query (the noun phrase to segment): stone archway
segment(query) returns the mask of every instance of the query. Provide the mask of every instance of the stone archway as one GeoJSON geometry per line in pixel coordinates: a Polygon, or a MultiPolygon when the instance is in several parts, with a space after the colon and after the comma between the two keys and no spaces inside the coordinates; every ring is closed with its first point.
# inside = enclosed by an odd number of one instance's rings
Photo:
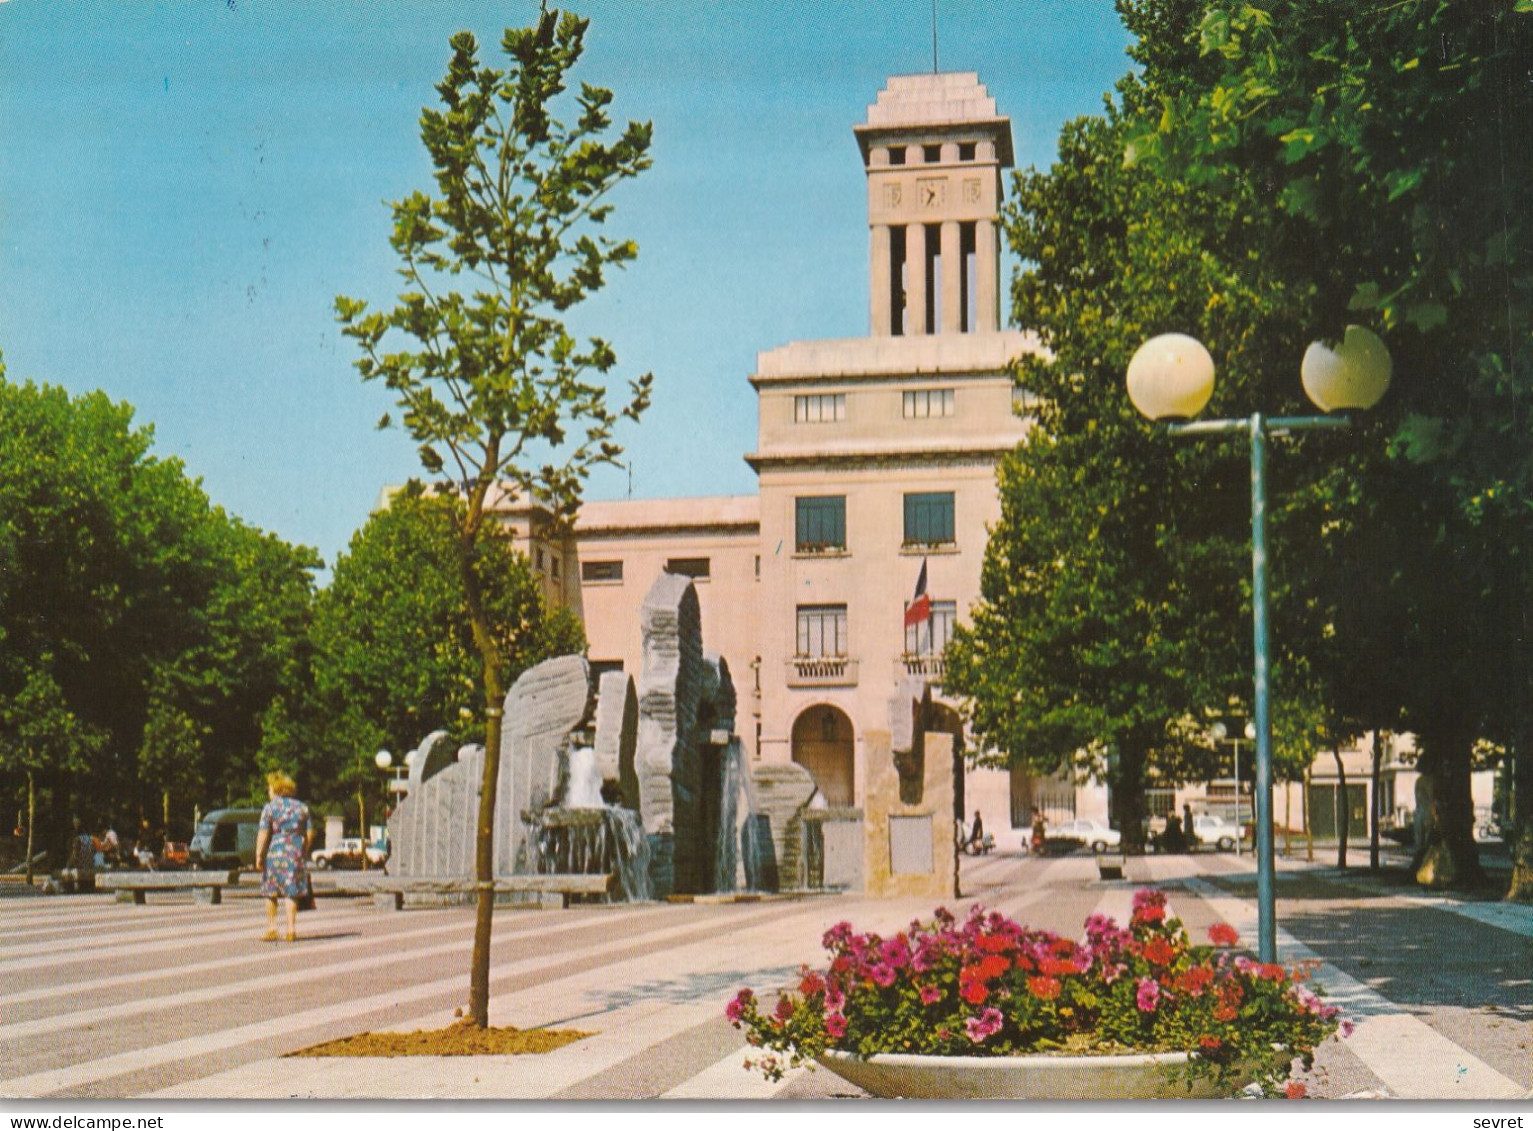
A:
{"type": "Polygon", "coordinates": [[[854,804],[855,735],[851,720],[842,710],[829,704],[818,704],[803,711],[794,722],[791,741],[792,760],[809,771],[827,804],[834,806],[850,806],[854,804]]]}

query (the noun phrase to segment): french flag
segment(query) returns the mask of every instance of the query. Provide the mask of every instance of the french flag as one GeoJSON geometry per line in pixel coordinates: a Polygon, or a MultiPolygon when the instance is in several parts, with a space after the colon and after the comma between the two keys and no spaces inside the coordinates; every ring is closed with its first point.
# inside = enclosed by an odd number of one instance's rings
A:
{"type": "Polygon", "coordinates": [[[913,599],[907,606],[904,615],[904,624],[907,628],[927,622],[931,616],[931,601],[927,592],[927,561],[923,557],[923,562],[918,578],[913,599]]]}

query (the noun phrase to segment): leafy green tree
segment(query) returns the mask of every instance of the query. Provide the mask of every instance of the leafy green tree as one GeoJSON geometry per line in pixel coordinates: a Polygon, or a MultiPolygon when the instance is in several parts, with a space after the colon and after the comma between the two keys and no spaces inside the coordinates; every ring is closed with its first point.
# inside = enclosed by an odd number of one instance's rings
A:
{"type": "MultiPolygon", "coordinates": [[[[61,690],[49,671],[52,656],[42,655],[40,665],[20,674],[18,691],[10,698],[0,698],[0,768],[26,775],[25,874],[29,885],[33,879],[33,860],[36,850],[37,779],[39,775],[53,776],[86,768],[106,743],[106,733],[84,722],[68,707],[61,690]]],[[[14,680],[18,674],[14,667],[8,673],[14,680]]]]}
{"type": "MultiPolygon", "coordinates": [[[[1533,5],[1524,0],[1390,4],[1345,0],[1320,7],[1295,0],[1214,0],[1199,19],[1197,80],[1169,88],[1133,143],[1136,157],[1163,176],[1223,190],[1260,185],[1267,200],[1254,223],[1264,230],[1265,255],[1294,301],[1294,321],[1334,340],[1348,321],[1370,322],[1385,334],[1396,360],[1396,382],[1374,424],[1318,484],[1316,494],[1346,517],[1327,526],[1331,593],[1338,646],[1331,667],[1335,700],[1375,717],[1395,708],[1421,741],[1431,815],[1417,878],[1432,885],[1472,884],[1479,879],[1468,784],[1474,741],[1482,736],[1514,744],[1525,772],[1533,725],[1526,615],[1533,490],[1526,407],[1533,371],[1533,97],[1533,5]]],[[[1533,899],[1533,807],[1523,802],[1515,893],[1533,899]]],[[[1162,7],[1147,2],[1122,5],[1136,12],[1162,7]]]]}
{"type": "MultiPolygon", "coordinates": [[[[475,708],[482,698],[482,670],[456,560],[457,500],[407,491],[397,495],[352,538],[348,551],[337,560],[330,585],[316,598],[312,632],[317,703],[325,748],[344,752],[411,749],[431,730],[446,728],[458,742],[484,741],[483,720],[475,708]]],[[[509,682],[529,666],[551,656],[585,652],[584,627],[569,609],[547,609],[525,557],[514,552],[505,540],[487,537],[479,563],[483,605],[509,682]]],[[[354,759],[346,757],[336,784],[346,784],[354,759]]],[[[373,774],[370,757],[363,772],[373,774]]]]}
{"type": "MultiPolygon", "coordinates": [[[[621,416],[636,420],[650,401],[650,375],[632,381],[625,405],[611,407],[605,380],[617,362],[611,345],[597,337],[583,345],[565,328],[564,315],[604,283],[605,270],[634,259],[637,245],[601,234],[612,207],[604,201],[613,186],[649,167],[650,125],[634,122],[609,141],[611,92],[585,83],[573,97],[576,118],[568,126],[555,117],[571,71],[582,55],[588,21],[545,10],[534,27],[506,30],[501,45],[509,64],[504,70],[480,65],[475,37],[465,32],[454,36],[447,75],[437,87],[442,108],[422,110],[420,134],[433,162],[439,196],[418,192],[394,203],[392,240],[407,288],[390,311],[369,312],[365,302],[341,296],[336,301],[338,318],[363,355],[356,364],[364,380],[381,380],[394,394],[428,477],[464,504],[454,513],[457,568],[482,669],[486,747],[498,750],[507,663],[484,602],[483,564],[493,491],[510,500],[536,496],[564,521],[578,508],[582,484],[594,465],[615,464],[622,450],[612,437],[621,416]]],[[[493,814],[499,760],[486,757],[477,827],[476,876],[480,885],[470,982],[470,1017],[480,1028],[488,1025],[488,969],[492,922],[493,814]]]]}
{"type": "Polygon", "coordinates": [[[91,739],[50,750],[47,824],[60,836],[78,820],[94,823],[163,809],[166,782],[173,779],[188,804],[250,793],[264,716],[294,650],[302,647],[316,555],[245,526],[214,507],[178,461],[152,456],[152,430],[132,425],[133,409],[98,392],[72,397],[60,388],[8,382],[0,373],[0,701],[35,701],[91,739]],[[195,763],[166,760],[195,750],[195,763]],[[193,746],[172,736],[199,735],[193,746]]]}
{"type": "MultiPolygon", "coordinates": [[[[1146,785],[1200,779],[1218,773],[1226,756],[1207,741],[1208,712],[1250,703],[1249,479],[1245,453],[1236,446],[1173,440],[1138,418],[1124,392],[1124,372],[1134,351],[1148,337],[1174,329],[1195,334],[1228,359],[1212,411],[1244,415],[1292,376],[1292,349],[1272,332],[1286,298],[1262,268],[1260,248],[1246,217],[1261,205],[1254,189],[1217,193],[1159,178],[1123,160],[1137,116],[1159,102],[1158,81],[1197,71],[1194,4],[1160,6],[1135,53],[1146,73],[1125,78],[1102,116],[1071,121],[1061,135],[1058,161],[1048,171],[1018,174],[1006,218],[1008,240],[1028,267],[1015,279],[1013,319],[1038,333],[1047,352],[1022,359],[1017,380],[1032,396],[1036,425],[999,471],[1002,517],[988,545],[980,603],[950,650],[948,685],[968,698],[980,744],[1037,773],[1067,766],[1110,784],[1115,820],[1131,847],[1141,843],[1146,785]]],[[[1309,756],[1310,713],[1295,696],[1278,702],[1280,772],[1295,777],[1309,756]]],[[[1264,403],[1295,410],[1293,386],[1264,403]]],[[[1286,652],[1277,659],[1279,683],[1299,664],[1286,652]]],[[[1276,521],[1272,541],[1281,558],[1286,526],[1276,521]]]]}

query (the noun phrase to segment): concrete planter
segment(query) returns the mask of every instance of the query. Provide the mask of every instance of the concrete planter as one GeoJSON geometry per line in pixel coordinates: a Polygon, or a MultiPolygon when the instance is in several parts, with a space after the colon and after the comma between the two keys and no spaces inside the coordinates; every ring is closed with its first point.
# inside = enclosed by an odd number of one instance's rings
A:
{"type": "Polygon", "coordinates": [[[1254,1074],[1247,1073],[1222,1089],[1209,1079],[1195,1078],[1189,1091],[1186,1076],[1179,1072],[1192,1053],[1171,1053],[1094,1056],[984,1056],[980,1057],[885,1054],[862,1060],[852,1054],[828,1049],[818,1060],[826,1069],[878,1097],[931,1099],[1073,1100],[1226,1098],[1246,1084],[1254,1074]]]}

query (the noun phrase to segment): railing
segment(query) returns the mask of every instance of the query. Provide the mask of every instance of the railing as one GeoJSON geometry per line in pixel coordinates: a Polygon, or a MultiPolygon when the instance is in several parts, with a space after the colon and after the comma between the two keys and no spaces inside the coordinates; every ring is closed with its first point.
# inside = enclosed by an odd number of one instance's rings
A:
{"type": "Polygon", "coordinates": [[[796,656],[787,661],[787,684],[791,687],[854,686],[858,681],[858,660],[843,656],[796,656]]]}
{"type": "Polygon", "coordinates": [[[941,654],[916,654],[906,653],[896,662],[896,675],[922,676],[939,683],[945,678],[946,667],[945,656],[941,654]]]}

